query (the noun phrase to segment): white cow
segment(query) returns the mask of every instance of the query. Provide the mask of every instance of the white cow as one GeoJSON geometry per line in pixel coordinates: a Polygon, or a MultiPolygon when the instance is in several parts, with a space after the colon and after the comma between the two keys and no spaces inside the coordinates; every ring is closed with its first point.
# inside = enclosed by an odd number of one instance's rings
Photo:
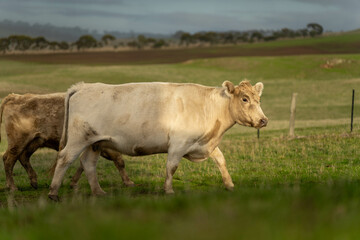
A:
{"type": "Polygon", "coordinates": [[[268,120],[260,107],[260,97],[264,86],[261,82],[253,86],[247,81],[242,81],[239,85],[235,85],[226,80],[221,87],[209,87],[196,84],[154,83],[133,83],[118,85],[109,85],[100,83],[90,84],[81,83],[73,86],[68,90],[65,102],[65,117],[63,131],[57,163],[55,171],[50,188],[49,199],[58,200],[58,191],[65,173],[70,164],[82,153],[84,154],[81,160],[93,194],[105,194],[98,182],[96,172],[96,164],[100,151],[91,147],[95,142],[102,147],[108,147],[130,156],[136,156],[163,153],[168,153],[166,168],[166,179],[164,188],[166,193],[173,193],[172,179],[180,161],[183,157],[195,162],[202,161],[210,157],[215,161],[221,172],[224,184],[227,189],[232,189],[234,185],[227,170],[224,157],[218,146],[225,132],[236,123],[241,125],[259,128],[266,126],[268,120]]]}

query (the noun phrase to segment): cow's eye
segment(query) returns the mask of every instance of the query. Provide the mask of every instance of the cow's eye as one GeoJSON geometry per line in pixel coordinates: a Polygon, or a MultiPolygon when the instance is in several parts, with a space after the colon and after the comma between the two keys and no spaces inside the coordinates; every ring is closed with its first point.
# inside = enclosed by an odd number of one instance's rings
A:
{"type": "Polygon", "coordinates": [[[248,99],[246,98],[242,98],[243,103],[244,102],[248,102],[248,99]]]}

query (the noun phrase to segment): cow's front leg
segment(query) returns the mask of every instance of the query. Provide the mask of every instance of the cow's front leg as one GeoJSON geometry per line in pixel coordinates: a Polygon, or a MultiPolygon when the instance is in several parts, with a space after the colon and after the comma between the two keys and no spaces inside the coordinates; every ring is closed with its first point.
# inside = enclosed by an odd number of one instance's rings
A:
{"type": "Polygon", "coordinates": [[[80,159],[85,173],[87,177],[93,194],[96,195],[102,195],[106,194],[106,192],[102,190],[102,189],[99,184],[96,172],[96,166],[100,153],[99,151],[93,151],[92,147],[90,146],[85,150],[80,159]]]}
{"type": "Polygon", "coordinates": [[[33,168],[32,167],[30,163],[30,161],[29,157],[27,157],[25,152],[24,152],[20,155],[19,159],[21,164],[25,169],[29,177],[31,186],[35,189],[39,188],[38,187],[37,180],[37,175],[33,168]]]}
{"type": "Polygon", "coordinates": [[[50,191],[48,195],[49,198],[55,201],[59,201],[58,192],[63,179],[66,171],[74,160],[79,156],[82,151],[83,148],[82,148],[78,146],[77,148],[66,147],[61,151],[58,153],[56,166],[50,187],[50,191]]]}
{"type": "Polygon", "coordinates": [[[226,162],[224,157],[222,153],[218,147],[216,147],[214,151],[210,154],[210,156],[214,161],[217,165],[221,173],[224,184],[227,190],[233,190],[234,185],[226,167],[226,162]]]}
{"type": "Polygon", "coordinates": [[[172,182],[173,176],[175,172],[182,157],[181,155],[169,152],[168,155],[166,167],[166,178],[164,188],[166,194],[173,194],[174,192],[172,186],[172,182]]]}

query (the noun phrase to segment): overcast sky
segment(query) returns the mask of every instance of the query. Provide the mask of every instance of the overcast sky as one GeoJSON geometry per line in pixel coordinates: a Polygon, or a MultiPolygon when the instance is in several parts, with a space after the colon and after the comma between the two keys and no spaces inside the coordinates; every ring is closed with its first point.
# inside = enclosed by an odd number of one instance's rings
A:
{"type": "Polygon", "coordinates": [[[223,31],[230,30],[246,30],[257,29],[272,30],[286,27],[294,29],[304,28],[308,22],[316,22],[322,25],[325,30],[338,31],[342,30],[346,31],[360,28],[360,0],[175,0],[52,0],[0,0],[0,20],[6,19],[16,21],[20,20],[31,23],[49,23],[57,26],[78,27],[101,31],[106,30],[145,32],[156,33],[173,33],[178,30],[193,32],[205,30],[223,31]]]}

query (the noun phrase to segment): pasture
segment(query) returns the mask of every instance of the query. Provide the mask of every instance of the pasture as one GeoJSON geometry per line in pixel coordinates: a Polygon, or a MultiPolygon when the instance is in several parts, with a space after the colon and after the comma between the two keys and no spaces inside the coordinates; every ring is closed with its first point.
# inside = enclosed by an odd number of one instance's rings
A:
{"type": "MultiPolygon", "coordinates": [[[[261,137],[257,139],[255,129],[235,126],[227,132],[220,146],[227,160],[227,165],[235,186],[234,192],[227,192],[223,186],[220,173],[214,163],[210,160],[200,163],[192,163],[183,159],[174,177],[175,196],[166,196],[163,192],[166,155],[157,155],[142,157],[125,157],[126,166],[129,176],[137,185],[132,188],[125,188],[113,163],[100,158],[97,169],[100,184],[109,195],[100,198],[91,197],[89,186],[84,175],[77,190],[70,189],[69,182],[79,163],[75,163],[68,171],[60,191],[61,202],[56,204],[46,199],[51,178],[47,173],[56,156],[56,152],[44,149],[34,154],[31,161],[38,175],[39,189],[33,190],[29,184],[25,170],[17,163],[14,170],[14,180],[20,191],[13,193],[6,191],[3,164],[0,164],[0,239],[61,239],[66,238],[97,239],[102,238],[211,239],[357,239],[360,235],[360,117],[359,112],[360,54],[336,54],[332,55],[318,55],[251,57],[233,57],[191,60],[182,63],[137,65],[89,65],[53,64],[0,60],[0,96],[5,97],[9,93],[45,93],[63,91],[78,81],[114,83],[154,81],[190,82],[219,87],[225,79],[237,83],[246,77],[254,84],[261,80],[265,86],[262,98],[262,108],[269,119],[268,127],[261,130],[261,137]],[[290,102],[292,92],[298,92],[295,139],[287,139],[290,102]],[[350,134],[351,89],[356,89],[354,132],[350,134]],[[329,63],[337,63],[329,67],[324,66],[329,63]]],[[[6,150],[6,137],[2,126],[1,154],[6,150]]]]}

